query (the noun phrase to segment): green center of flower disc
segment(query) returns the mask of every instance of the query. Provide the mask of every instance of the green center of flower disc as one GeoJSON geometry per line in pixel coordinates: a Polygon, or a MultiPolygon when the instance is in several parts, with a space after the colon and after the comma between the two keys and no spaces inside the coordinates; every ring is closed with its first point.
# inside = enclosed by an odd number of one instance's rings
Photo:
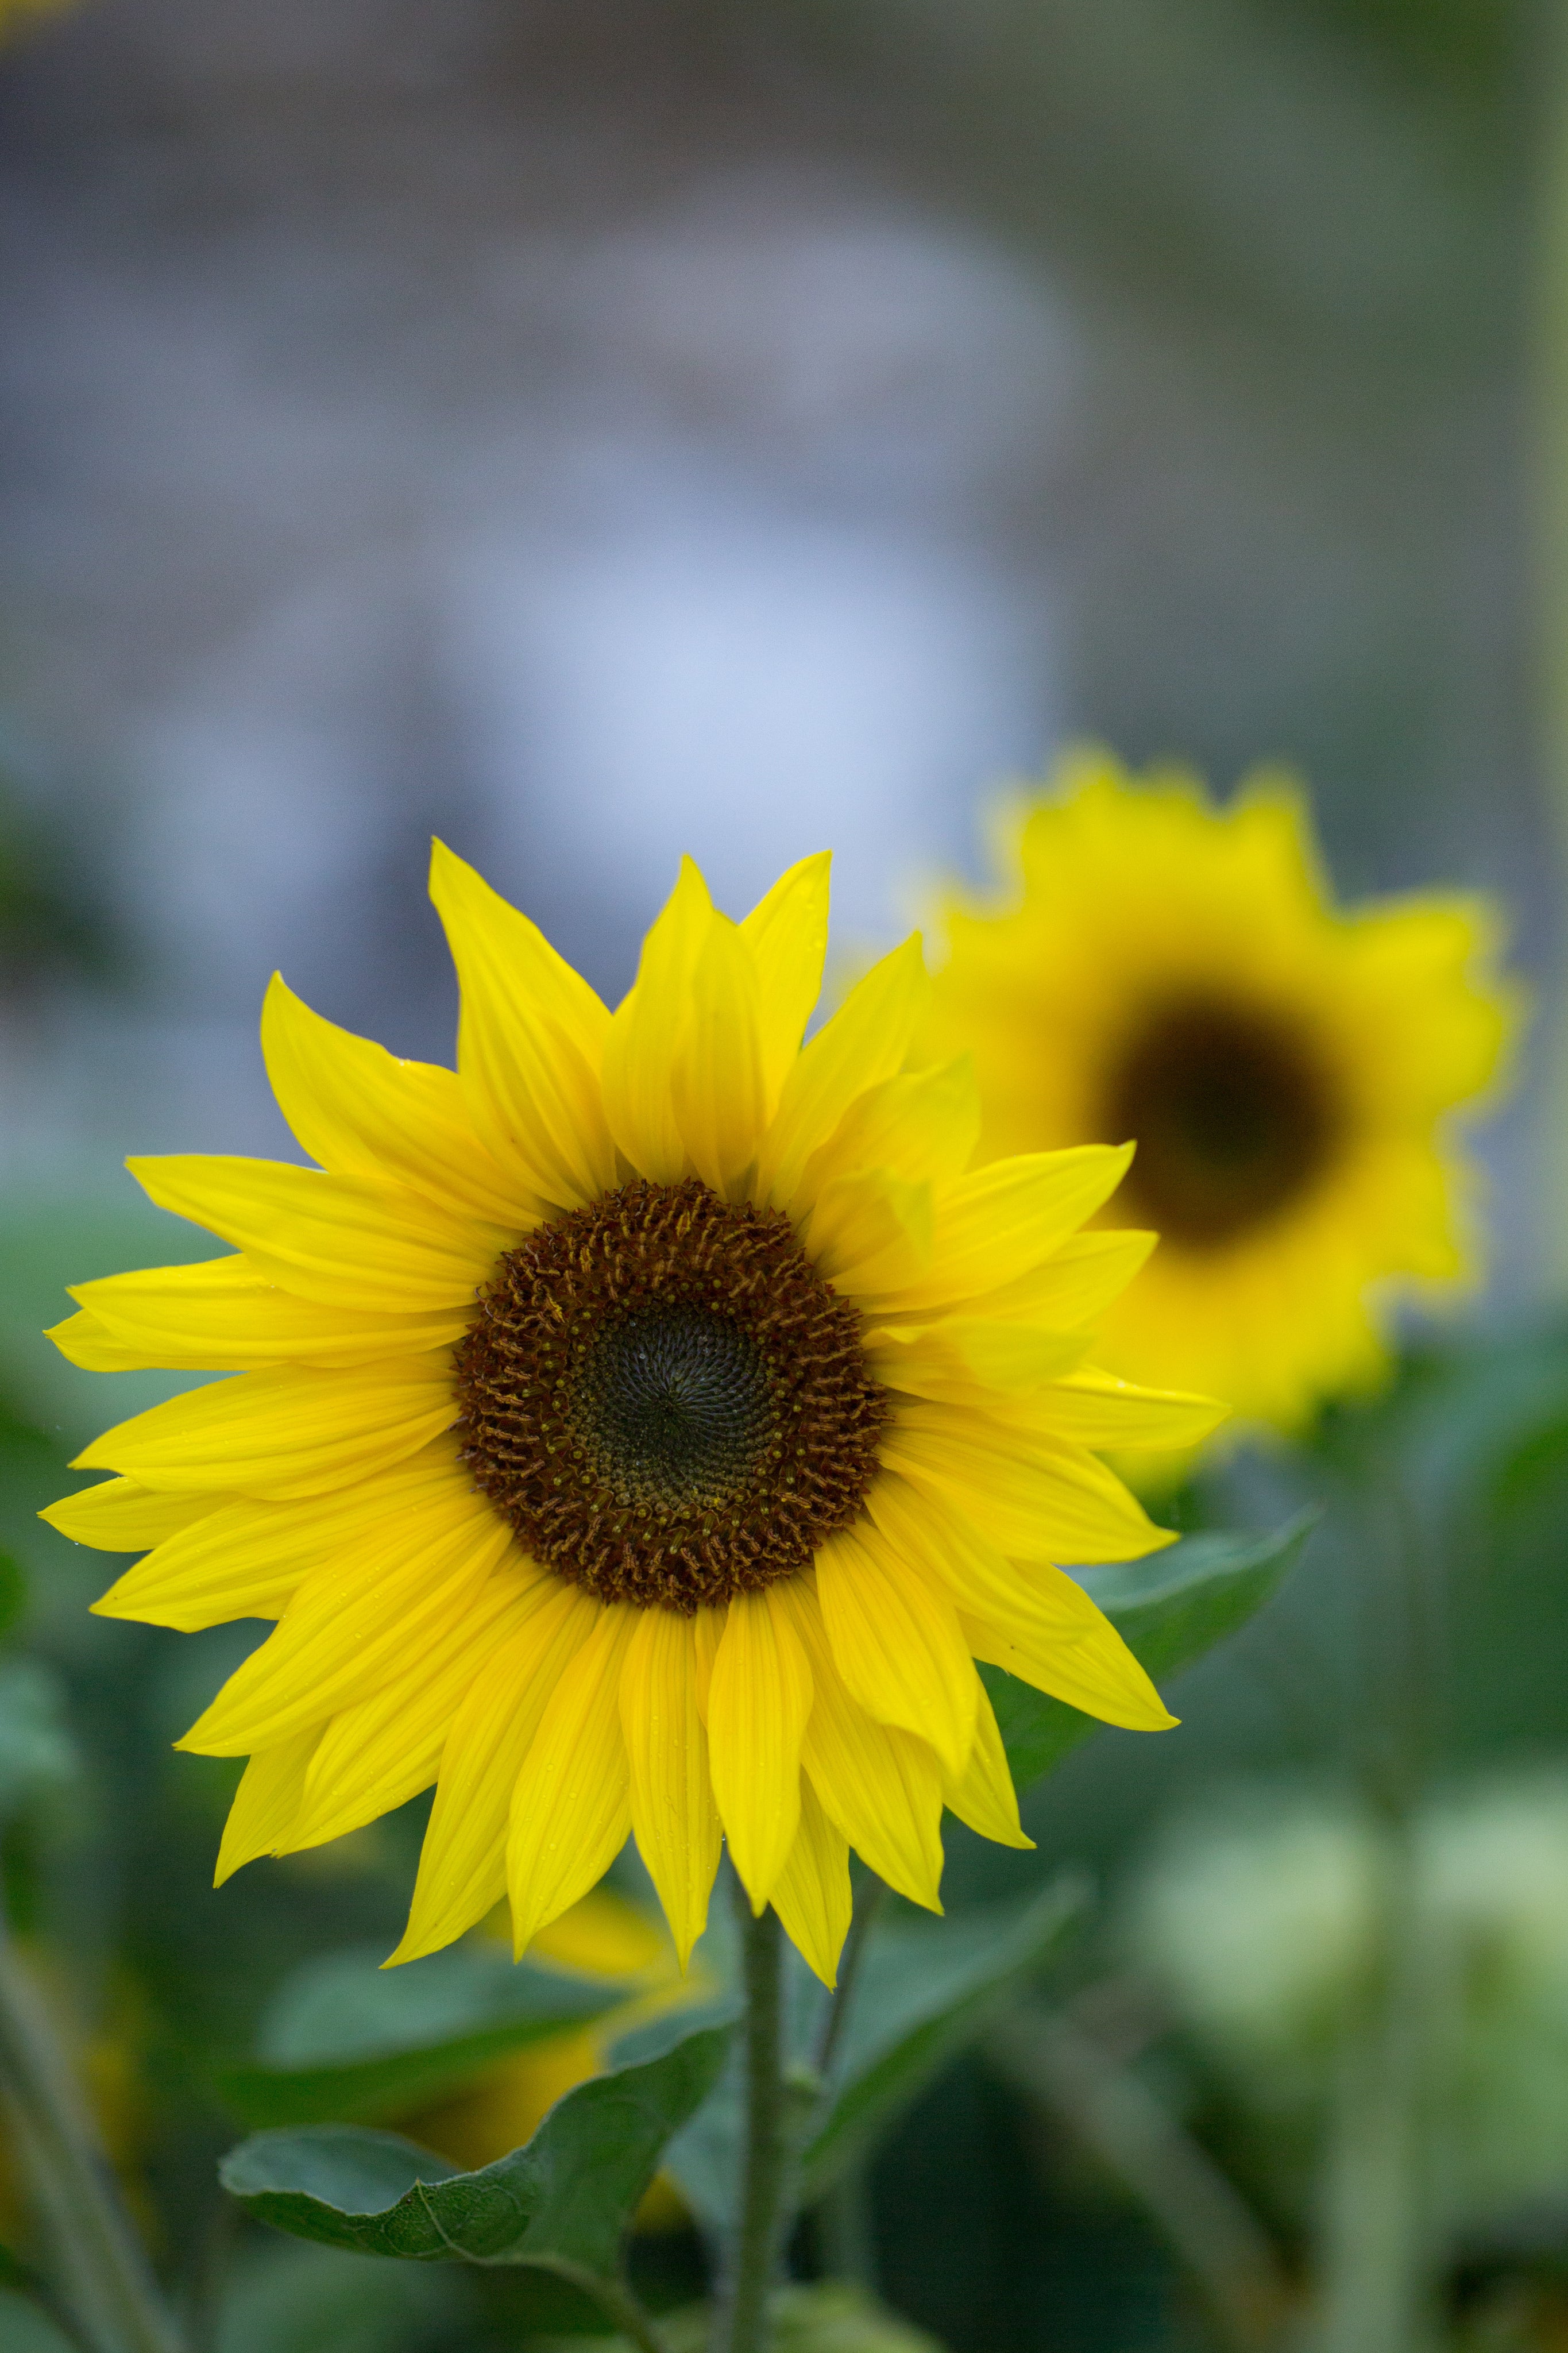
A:
{"type": "Polygon", "coordinates": [[[1108,1091],[1105,1133],[1134,1139],[1138,1148],[1120,1202],[1171,1240],[1196,1249],[1221,1248],[1283,1211],[1306,1192],[1332,1158],[1341,1124],[1331,1083],[1307,1043],[1283,1019],[1260,1008],[1194,998],[1161,1010],[1138,1032],[1108,1091]]]}
{"type": "Polygon", "coordinates": [[[888,1399],[866,1364],[859,1313],[816,1273],[781,1213],[724,1203],[697,1180],[665,1187],[637,1180],[537,1230],[500,1261],[456,1356],[462,1451],[474,1480],[534,1556],[603,1599],[689,1611],[805,1568],[822,1540],[857,1516],[875,1471],[888,1399]]]}
{"type": "Polygon", "coordinates": [[[575,1419],[589,1449],[616,1482],[654,1504],[674,1509],[688,1502],[716,1503],[739,1492],[751,1477],[777,1431],[767,1366],[753,1338],[733,1321],[703,1309],[652,1309],[608,1324],[586,1356],[577,1386],[575,1419]]]}

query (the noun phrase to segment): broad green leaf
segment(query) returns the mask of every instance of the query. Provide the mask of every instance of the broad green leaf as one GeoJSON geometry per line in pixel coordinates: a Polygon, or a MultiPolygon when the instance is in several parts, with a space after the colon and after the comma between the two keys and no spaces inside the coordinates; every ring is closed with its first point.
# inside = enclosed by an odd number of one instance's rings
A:
{"type": "MultiPolygon", "coordinates": [[[[929,1926],[883,1926],[873,1930],[853,1995],[849,2025],[830,2081],[811,2103],[804,2125],[804,2188],[815,2197],[983,2027],[1016,1981],[1039,1966],[1082,1907],[1079,1887],[1055,1885],[1025,1905],[979,1910],[929,1926]]],[[[668,2149],[665,2167],[702,2223],[716,2231],[729,2220],[740,2179],[743,2121],[740,2055],[737,2051],[708,2101],[668,2149]]],[[[802,1965],[791,1971],[791,2046],[798,2064],[808,2064],[824,2018],[820,1989],[802,1965]]]]}
{"type": "MultiPolygon", "coordinates": [[[[1157,1683],[1191,1664],[1239,1628],[1272,1595],[1298,1557],[1316,1520],[1307,1513],[1270,1535],[1205,1534],[1194,1536],[1145,1562],[1085,1569],[1080,1581],[1157,1683]]],[[[1094,1719],[989,1665],[981,1665],[1016,1786],[1023,1792],[1098,1727],[1094,1719]]]]}
{"type": "Polygon", "coordinates": [[[51,1671],[35,1659],[18,1657],[0,1662],[0,1822],[12,1816],[41,1796],[71,1781],[77,1770],[76,1750],[66,1726],[60,1684],[51,1671]]]}
{"type": "Polygon", "coordinates": [[[680,2036],[658,2056],[592,2079],[567,2094],[548,2115],[527,2147],[468,2174],[398,2136],[344,2125],[260,2133],[232,2152],[219,2169],[224,2186],[258,2219],[300,2238],[406,2260],[536,2266],[583,2284],[616,2281],[625,2232],[668,2141],[710,2092],[724,2061],[731,2029],[710,2027],[680,2036]]]}
{"type": "Polygon", "coordinates": [[[257,2060],[218,2071],[216,2083],[223,2098],[245,2122],[257,2126],[370,2119],[398,2114],[438,2095],[506,2052],[599,2017],[626,1998],[624,1986],[513,1962],[504,1947],[464,1945],[390,1971],[380,1967],[381,1948],[357,1948],[311,1961],[289,1978],[262,2023],[257,2060]]]}

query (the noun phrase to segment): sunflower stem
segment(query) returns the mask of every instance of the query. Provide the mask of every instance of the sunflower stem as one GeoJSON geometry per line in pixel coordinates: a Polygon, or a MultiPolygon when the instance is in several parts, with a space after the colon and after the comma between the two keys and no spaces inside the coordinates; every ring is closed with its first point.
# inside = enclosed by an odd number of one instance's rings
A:
{"type": "Polygon", "coordinates": [[[45,2004],[26,1977],[0,1915],[0,2088],[12,2116],[39,2214],[54,2250],[61,2297],[84,2342],[97,2353],[182,2353],[181,2337],[164,2308],[143,2251],[96,2139],[91,2120],[45,2004]]]}
{"type": "Polygon", "coordinates": [[[738,2222],[727,2253],[714,2353],[763,2353],[770,2337],[769,2311],[786,2223],[786,2195],[791,2162],[791,2103],[784,2077],[783,1941],[780,1920],[771,1907],[757,1917],[738,1881],[736,1890],[742,1925],[743,1981],[745,1993],[744,2051],[746,2121],[743,2175],[738,2222]]]}
{"type": "Polygon", "coordinates": [[[1454,2034],[1445,1956],[1430,1933],[1421,1889],[1419,1820],[1435,1736],[1436,1701],[1445,1679],[1445,1555],[1423,1531],[1396,1478],[1391,1476],[1364,1512],[1362,1588],[1365,1613],[1359,1649],[1360,1786],[1378,1858],[1365,1977],[1342,2035],[1321,2187],[1318,2323],[1311,2340],[1315,2353],[1434,2353],[1440,2340],[1437,2165],[1451,2125],[1437,2105],[1435,2058],[1454,2034]]]}

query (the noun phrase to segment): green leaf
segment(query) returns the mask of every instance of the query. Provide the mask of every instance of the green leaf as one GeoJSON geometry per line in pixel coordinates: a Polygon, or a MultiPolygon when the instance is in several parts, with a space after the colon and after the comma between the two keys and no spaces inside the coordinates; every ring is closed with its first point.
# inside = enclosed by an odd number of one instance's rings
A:
{"type": "MultiPolygon", "coordinates": [[[[1079,1579],[1157,1683],[1195,1662],[1235,1631],[1270,1598],[1298,1557],[1317,1518],[1308,1512],[1272,1535],[1205,1534],[1189,1538],[1148,1561],[1085,1569],[1079,1579]]],[[[1022,1793],[1055,1767],[1066,1754],[1099,1727],[1093,1718],[1026,1685],[997,1667],[983,1664],[979,1669],[991,1696],[1016,1785],[1022,1793]]]]}
{"type": "Polygon", "coordinates": [[[601,2016],[626,1999],[626,1987],[514,1962],[502,1947],[460,1946],[391,1971],[379,1967],[380,1948],[358,1948],[312,1960],[289,1978],[262,2023],[258,2060],[217,2071],[216,2089],[244,2122],[258,2126],[371,2119],[399,2114],[438,2095],[508,2052],[601,2016]]]}
{"type": "MultiPolygon", "coordinates": [[[[804,2168],[805,2192],[815,2198],[983,2027],[1016,1981],[1037,1968],[1081,1910],[1084,1893],[1076,1883],[1055,1884],[1023,1905],[980,1909],[937,1924],[879,1926],[872,1931],[855,1992],[845,2042],[806,2131],[804,2168]]],[[[730,2217],[740,2179],[743,2105],[738,2052],[710,2097],[666,2153],[665,2166],[695,2213],[710,2229],[721,2229],[730,2217]]],[[[820,1991],[801,1966],[792,1970],[791,2044],[798,2062],[807,2058],[823,2016],[820,1991]]]]}
{"type": "Polygon", "coordinates": [[[77,1753],[65,1722],[61,1686],[53,1672],[35,1659],[19,1657],[0,1662],[0,1821],[9,1819],[38,1798],[70,1782],[77,1771],[77,1753]]]}
{"type": "Polygon", "coordinates": [[[259,2133],[229,2155],[219,2170],[224,2186],[259,2219],[299,2238],[406,2260],[534,2266],[583,2284],[617,2280],[622,2239],[670,2137],[707,2096],[722,2065],[731,2030],[712,2026],[681,2035],[658,2056],[590,2080],[563,2096],[526,2147],[475,2172],[464,2173],[399,2136],[350,2126],[259,2133]]]}

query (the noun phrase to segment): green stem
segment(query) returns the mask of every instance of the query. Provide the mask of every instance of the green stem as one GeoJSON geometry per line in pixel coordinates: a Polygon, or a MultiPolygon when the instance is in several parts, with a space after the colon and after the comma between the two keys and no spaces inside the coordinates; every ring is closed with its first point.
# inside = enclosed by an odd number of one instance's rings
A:
{"type": "Polygon", "coordinates": [[[1362,1507],[1364,1620],[1358,1649],[1361,1796],[1376,1849],[1375,1880],[1363,1985],[1342,2038],[1323,2167],[1319,2228],[1317,2353],[1434,2353],[1439,2339],[1434,2179],[1447,2121],[1435,2108],[1433,2062],[1448,2029],[1446,1958],[1425,1917],[1420,1878],[1419,1824],[1433,1746],[1435,1694],[1443,1677],[1442,1608],[1446,1565],[1439,1537],[1423,1530],[1391,1470],[1381,1493],[1362,1507]]]}
{"type": "Polygon", "coordinates": [[[784,2073],[783,1945],[780,1922],[771,1908],[756,1918],[737,1882],[742,1926],[746,2010],[744,2034],[746,2121],[743,2175],[739,2221],[728,2253],[715,2353],[764,2353],[769,2336],[769,2311],[785,2221],[785,2198],[791,2158],[790,2107],[784,2073]]]}
{"type": "Polygon", "coordinates": [[[1429,2208],[1433,2121],[1429,2113],[1428,2072],[1435,2029],[1433,1959],[1420,1920],[1412,1825],[1394,1820],[1383,1831],[1375,1953],[1362,2013],[1343,2043],[1325,2177],[1321,2263],[1321,2353],[1435,2353],[1438,2334],[1429,2208]]]}
{"type": "Polygon", "coordinates": [[[181,2340],[161,2301],[150,2267],[97,2142],[90,2118],[43,2002],[20,1965],[0,1917],[0,2088],[13,2115],[40,2219],[54,2247],[61,2295],[83,2337],[99,2353],[181,2353],[181,2340]]]}

